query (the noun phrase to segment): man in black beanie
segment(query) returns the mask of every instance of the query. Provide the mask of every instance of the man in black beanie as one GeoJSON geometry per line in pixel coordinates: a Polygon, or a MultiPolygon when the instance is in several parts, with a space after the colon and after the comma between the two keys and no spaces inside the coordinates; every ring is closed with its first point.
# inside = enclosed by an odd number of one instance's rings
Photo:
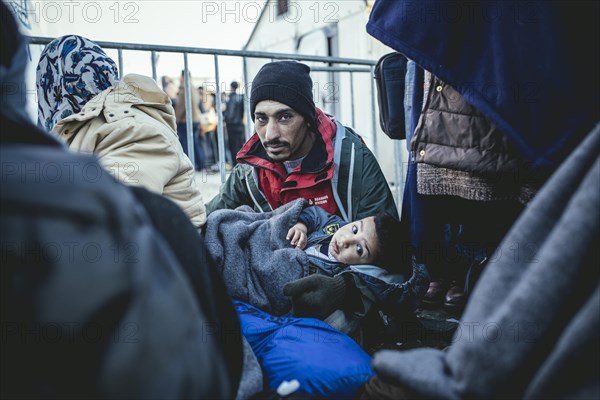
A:
{"type": "MultiPolygon", "coordinates": [[[[255,133],[237,154],[237,164],[218,195],[206,205],[207,214],[218,209],[234,209],[244,204],[266,213],[298,198],[305,198],[310,205],[319,206],[331,214],[337,214],[347,221],[354,221],[385,211],[397,218],[397,210],[387,182],[376,160],[359,135],[316,107],[313,98],[313,85],[308,65],[293,61],[281,61],[264,64],[253,81],[250,99],[251,116],[255,124],[255,133]]],[[[316,274],[291,283],[286,292],[307,317],[326,314],[340,308],[360,318],[368,311],[374,299],[357,275],[346,274],[346,280],[340,276],[330,278],[316,274]]]]}

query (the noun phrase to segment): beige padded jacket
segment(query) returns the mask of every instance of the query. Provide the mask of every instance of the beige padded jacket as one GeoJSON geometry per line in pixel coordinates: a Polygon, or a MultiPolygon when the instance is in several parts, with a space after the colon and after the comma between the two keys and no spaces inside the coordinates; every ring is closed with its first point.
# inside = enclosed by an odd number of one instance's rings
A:
{"type": "Polygon", "coordinates": [[[184,153],[177,136],[174,112],[170,99],[156,84],[152,79],[141,75],[131,74],[124,77],[116,86],[106,89],[88,102],[81,111],[62,120],[54,128],[54,132],[64,139],[71,149],[79,152],[94,153],[99,159],[102,165],[118,180],[126,184],[144,187],[149,190],[163,195],[175,202],[185,211],[197,228],[203,226],[206,220],[206,212],[200,191],[194,179],[194,169],[189,159],[184,153]]]}

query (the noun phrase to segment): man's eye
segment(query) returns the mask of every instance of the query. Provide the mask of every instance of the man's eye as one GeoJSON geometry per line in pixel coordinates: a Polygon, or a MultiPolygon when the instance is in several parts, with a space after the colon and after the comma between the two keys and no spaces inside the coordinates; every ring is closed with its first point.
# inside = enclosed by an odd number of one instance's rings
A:
{"type": "Polygon", "coordinates": [[[280,116],[280,120],[285,121],[291,119],[293,116],[290,114],[285,113],[287,114],[283,114],[280,116]]]}
{"type": "Polygon", "coordinates": [[[357,254],[360,256],[362,256],[363,252],[362,246],[359,244],[357,244],[356,247],[357,254]]]}
{"type": "Polygon", "coordinates": [[[356,233],[357,235],[358,229],[356,225],[353,225],[352,227],[352,231],[355,235],[356,233]]]}
{"type": "Polygon", "coordinates": [[[255,120],[260,123],[263,124],[266,122],[266,118],[265,117],[261,117],[257,116],[256,118],[255,116],[255,120]]]}

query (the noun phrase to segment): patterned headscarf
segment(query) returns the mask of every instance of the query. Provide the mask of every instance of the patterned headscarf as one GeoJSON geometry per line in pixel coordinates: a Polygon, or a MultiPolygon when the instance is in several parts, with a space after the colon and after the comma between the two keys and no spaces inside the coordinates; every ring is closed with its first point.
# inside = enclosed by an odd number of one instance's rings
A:
{"type": "Polygon", "coordinates": [[[79,112],[88,101],[104,90],[114,85],[118,80],[118,70],[116,65],[97,44],[81,36],[70,35],[58,38],[49,43],[42,53],[37,67],[36,74],[38,102],[38,123],[49,131],[61,120],[75,113],[79,112]]]}

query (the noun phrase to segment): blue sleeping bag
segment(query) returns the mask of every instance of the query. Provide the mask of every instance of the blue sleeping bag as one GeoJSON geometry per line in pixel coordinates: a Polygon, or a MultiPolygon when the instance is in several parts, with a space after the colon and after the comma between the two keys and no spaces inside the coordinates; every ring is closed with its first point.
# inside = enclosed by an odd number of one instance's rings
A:
{"type": "Polygon", "coordinates": [[[371,365],[371,357],[350,337],[336,330],[321,320],[310,318],[278,317],[266,313],[244,302],[233,301],[240,320],[242,331],[262,367],[269,389],[275,390],[284,381],[299,380],[300,386],[297,393],[323,397],[353,397],[359,388],[374,375],[371,365]]]}

